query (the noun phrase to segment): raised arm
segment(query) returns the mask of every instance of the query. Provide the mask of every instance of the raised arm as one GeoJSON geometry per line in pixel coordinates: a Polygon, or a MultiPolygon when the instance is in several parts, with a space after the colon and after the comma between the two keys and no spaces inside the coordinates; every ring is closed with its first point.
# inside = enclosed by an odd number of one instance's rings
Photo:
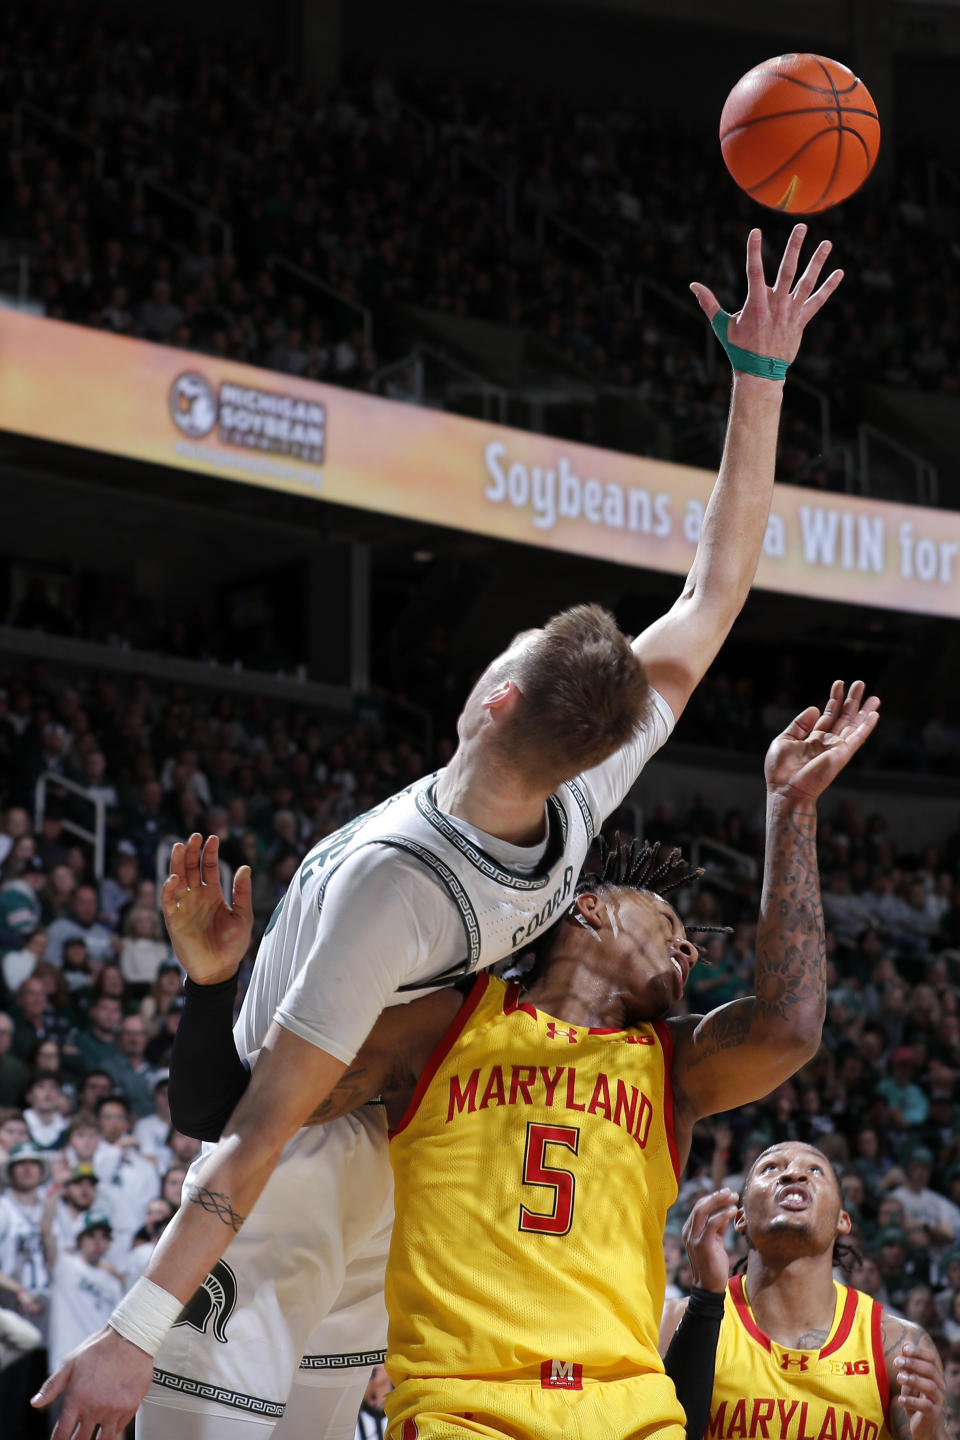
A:
{"type": "MultiPolygon", "coordinates": [[[[669,611],[639,636],[633,645],[644,661],[652,685],[663,695],[677,718],[719,650],[743,604],[754,578],[764,537],[773,489],[777,439],[784,381],[758,377],[735,369],[730,413],[719,475],[706,509],[698,547],[681,595],[669,611]]],[[[835,270],[819,288],[815,288],[831,247],[828,241],[820,243],[799,280],[794,284],[800,251],[808,227],[798,224],[790,236],[773,287],[765,283],[760,230],[751,230],[747,246],[747,297],[742,310],[730,321],[728,341],[755,354],[791,361],[796,357],[805,327],[839,285],[843,272],[835,270]]],[[[718,300],[705,286],[690,286],[710,322],[721,311],[718,300]]]]}
{"type": "Polygon", "coordinates": [[[825,947],[816,850],[816,810],[818,798],[864,743],[877,722],[877,698],[864,699],[863,682],[854,682],[845,697],[841,681],[837,681],[822,715],[814,706],[802,712],[772,744],[766,757],[767,811],[764,875],[756,946],[755,995],[720,1007],[704,1017],[690,1016],[672,1024],[675,1042],[673,1082],[680,1129],[685,1133],[696,1119],[758,1100],[796,1072],[819,1048],[826,1001],[825,947]]]}

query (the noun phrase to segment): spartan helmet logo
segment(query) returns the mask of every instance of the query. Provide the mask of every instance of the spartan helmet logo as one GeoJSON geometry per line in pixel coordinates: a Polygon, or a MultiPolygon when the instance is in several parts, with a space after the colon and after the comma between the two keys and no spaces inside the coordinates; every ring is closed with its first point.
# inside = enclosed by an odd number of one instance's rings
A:
{"type": "Polygon", "coordinates": [[[199,372],[183,372],[173,381],[169,396],[169,407],[171,416],[178,428],[191,439],[198,439],[208,434],[216,423],[218,415],[218,404],[216,392],[208,380],[199,372]]]}
{"type": "Polygon", "coordinates": [[[236,1305],[238,1292],[235,1274],[227,1263],[220,1259],[188,1302],[175,1322],[175,1326],[188,1325],[201,1333],[206,1333],[212,1318],[214,1338],[222,1343],[227,1343],[226,1327],[236,1305]]]}

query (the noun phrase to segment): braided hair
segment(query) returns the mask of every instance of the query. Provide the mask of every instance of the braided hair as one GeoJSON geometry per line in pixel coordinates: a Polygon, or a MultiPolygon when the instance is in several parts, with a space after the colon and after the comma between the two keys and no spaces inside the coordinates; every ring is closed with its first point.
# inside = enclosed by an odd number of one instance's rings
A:
{"type": "MultiPolygon", "coordinates": [[[[705,873],[703,867],[690,867],[679,847],[665,848],[658,842],[649,842],[637,839],[622,839],[618,831],[611,845],[601,834],[597,839],[598,865],[593,869],[584,868],[574,888],[574,900],[586,893],[603,894],[615,889],[627,888],[663,897],[696,881],[705,873]]],[[[555,924],[533,951],[511,960],[509,974],[523,974],[525,981],[539,973],[559,932],[555,924]]],[[[696,934],[710,933],[733,934],[732,926],[690,924],[686,930],[696,934]]]]}
{"type": "MultiPolygon", "coordinates": [[[[611,846],[602,834],[598,838],[599,868],[592,871],[583,870],[575,888],[574,898],[585,893],[601,893],[614,888],[630,888],[664,897],[700,879],[705,874],[704,867],[690,867],[679,847],[664,848],[659,841],[653,843],[636,839],[622,840],[618,831],[611,846]]],[[[692,923],[685,928],[696,934],[716,933],[733,934],[733,927],[692,923]]]]}

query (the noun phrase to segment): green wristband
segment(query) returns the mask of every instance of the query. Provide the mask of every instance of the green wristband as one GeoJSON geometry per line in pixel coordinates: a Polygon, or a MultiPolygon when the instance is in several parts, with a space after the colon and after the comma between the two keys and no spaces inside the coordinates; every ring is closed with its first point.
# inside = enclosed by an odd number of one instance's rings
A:
{"type": "Polygon", "coordinates": [[[720,309],[711,322],[711,326],[727,354],[734,370],[772,380],[781,380],[785,378],[791,362],[778,358],[761,355],[737,346],[727,339],[731,314],[720,309]]]}

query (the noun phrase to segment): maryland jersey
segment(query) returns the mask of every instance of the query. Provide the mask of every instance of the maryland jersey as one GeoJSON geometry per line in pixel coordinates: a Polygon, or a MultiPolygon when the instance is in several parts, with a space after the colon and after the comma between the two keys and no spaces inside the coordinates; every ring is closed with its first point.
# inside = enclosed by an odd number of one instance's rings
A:
{"type": "Polygon", "coordinates": [[[779,1440],[888,1440],[889,1387],[881,1334],[882,1307],[867,1294],[836,1283],[836,1306],[829,1336],[819,1351],[787,1349],[761,1332],[750,1308],[742,1276],[734,1276],[728,1287],[717,1352],[714,1388],[706,1436],[719,1440],[775,1437],[779,1440]]]}
{"type": "Polygon", "coordinates": [[[672,1046],[667,1026],[646,1024],[623,1032],[566,1025],[522,1001],[520,988],[482,974],[430,1060],[390,1146],[396,1193],[396,1218],[387,1277],[388,1367],[395,1384],[448,1377],[533,1382],[546,1388],[580,1390],[590,1381],[663,1373],[656,1343],[665,1282],[662,1236],[666,1213],[678,1194],[670,1073],[672,1046]]]}

